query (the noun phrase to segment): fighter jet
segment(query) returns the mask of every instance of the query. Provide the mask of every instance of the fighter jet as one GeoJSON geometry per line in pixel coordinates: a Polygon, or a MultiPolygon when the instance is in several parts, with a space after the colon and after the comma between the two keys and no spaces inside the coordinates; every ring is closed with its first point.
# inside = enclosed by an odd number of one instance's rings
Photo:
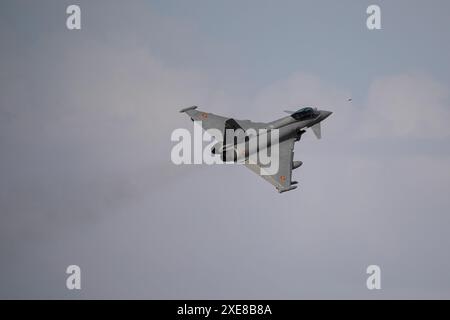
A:
{"type": "MultiPolygon", "coordinates": [[[[274,129],[278,129],[279,137],[279,168],[277,173],[271,175],[261,174],[262,165],[255,163],[250,163],[244,161],[244,165],[255,173],[259,175],[274,186],[279,193],[282,193],[296,189],[298,182],[292,180],[292,170],[299,168],[303,163],[300,161],[293,161],[293,151],[295,142],[299,141],[307,128],[311,128],[317,138],[321,140],[321,122],[330,116],[332,112],[310,107],[304,107],[296,111],[284,111],[290,115],[268,123],[253,122],[248,120],[238,120],[233,118],[221,116],[210,113],[197,110],[198,106],[193,106],[180,110],[181,113],[185,113],[190,117],[192,121],[201,121],[202,127],[205,130],[215,129],[222,133],[221,137],[222,141],[218,141],[216,145],[211,149],[212,154],[218,154],[224,157],[224,150],[231,145],[226,143],[226,130],[243,130],[244,132],[251,129],[257,130],[264,129],[268,132],[274,129]]],[[[246,151],[244,158],[247,159],[250,155],[246,151]]],[[[259,148],[258,150],[253,152],[260,152],[259,148]]],[[[236,153],[234,159],[236,163],[236,153]]]]}

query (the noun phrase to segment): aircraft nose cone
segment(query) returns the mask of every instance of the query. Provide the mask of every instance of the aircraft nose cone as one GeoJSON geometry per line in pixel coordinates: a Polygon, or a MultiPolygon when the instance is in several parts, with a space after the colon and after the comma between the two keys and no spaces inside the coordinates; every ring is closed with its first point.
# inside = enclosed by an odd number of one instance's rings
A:
{"type": "Polygon", "coordinates": [[[333,112],[327,111],[322,111],[322,116],[323,120],[330,116],[333,112]]]}

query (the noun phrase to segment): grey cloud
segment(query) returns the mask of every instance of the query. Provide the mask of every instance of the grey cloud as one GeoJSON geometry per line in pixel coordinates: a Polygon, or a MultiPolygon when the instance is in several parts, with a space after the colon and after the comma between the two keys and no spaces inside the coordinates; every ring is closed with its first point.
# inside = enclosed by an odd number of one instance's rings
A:
{"type": "Polygon", "coordinates": [[[450,133],[447,121],[450,117],[449,85],[443,84],[429,76],[415,73],[397,75],[389,76],[378,79],[371,85],[364,117],[361,124],[364,128],[362,134],[372,136],[410,137],[408,138],[427,137],[437,138],[442,137],[448,137],[450,133]]]}

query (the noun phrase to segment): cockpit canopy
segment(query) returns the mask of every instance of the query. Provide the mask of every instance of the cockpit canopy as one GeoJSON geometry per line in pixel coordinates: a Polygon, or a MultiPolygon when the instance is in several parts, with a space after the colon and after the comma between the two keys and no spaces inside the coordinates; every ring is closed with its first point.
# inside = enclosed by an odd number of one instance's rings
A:
{"type": "Polygon", "coordinates": [[[317,111],[311,107],[305,107],[301,109],[300,109],[291,115],[295,120],[300,121],[308,120],[316,118],[319,115],[318,111],[317,111]]]}

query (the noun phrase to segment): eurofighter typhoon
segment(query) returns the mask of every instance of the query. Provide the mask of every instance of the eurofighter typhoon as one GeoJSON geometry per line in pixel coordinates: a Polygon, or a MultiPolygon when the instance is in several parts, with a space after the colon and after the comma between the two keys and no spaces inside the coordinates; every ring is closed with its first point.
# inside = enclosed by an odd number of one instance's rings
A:
{"type": "Polygon", "coordinates": [[[202,128],[213,136],[216,142],[211,151],[212,155],[218,155],[222,161],[240,163],[259,175],[275,187],[279,193],[285,192],[296,189],[298,183],[292,180],[292,170],[299,168],[304,163],[293,160],[295,142],[299,141],[307,128],[311,128],[317,138],[321,139],[321,122],[330,116],[332,112],[310,107],[305,107],[295,111],[285,111],[290,115],[268,123],[260,123],[247,120],[239,120],[197,110],[197,105],[180,110],[181,113],[186,113],[193,121],[201,123],[202,128]],[[271,172],[265,167],[261,160],[260,153],[265,152],[275,153],[276,148],[277,171],[271,172]],[[276,135],[275,142],[267,137],[276,135]],[[255,145],[251,143],[255,138],[259,141],[255,145]],[[242,137],[243,132],[245,137],[240,140],[235,137],[242,137]],[[267,140],[266,144],[261,144],[261,140],[267,140]],[[245,146],[239,149],[239,145],[245,146]],[[240,131],[241,135],[235,133],[240,131]],[[231,139],[229,133],[232,133],[231,139]]]}

